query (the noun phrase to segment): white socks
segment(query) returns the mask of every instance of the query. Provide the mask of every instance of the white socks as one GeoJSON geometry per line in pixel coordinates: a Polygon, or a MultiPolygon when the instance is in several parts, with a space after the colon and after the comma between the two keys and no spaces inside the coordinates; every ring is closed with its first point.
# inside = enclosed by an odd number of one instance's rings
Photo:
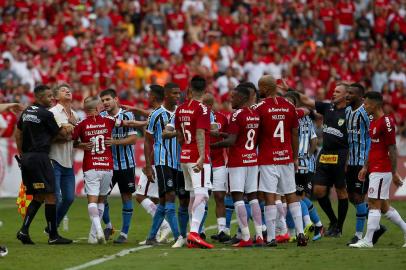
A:
{"type": "Polygon", "coordinates": [[[199,228],[204,216],[206,203],[206,197],[203,195],[199,194],[195,194],[195,196],[192,209],[192,219],[190,232],[199,233],[199,228]]]}
{"type": "Polygon", "coordinates": [[[395,208],[391,207],[390,206],[389,212],[388,210],[386,214],[385,212],[385,217],[391,221],[395,224],[400,227],[404,234],[406,234],[406,224],[395,208]]]}
{"type": "Polygon", "coordinates": [[[267,230],[267,242],[269,242],[274,239],[275,239],[275,226],[277,214],[277,207],[274,205],[266,205],[264,208],[265,219],[267,230]]]}
{"type": "Polygon", "coordinates": [[[369,209],[368,219],[367,224],[367,230],[366,234],[364,238],[367,242],[372,243],[373,235],[376,230],[379,229],[380,225],[379,224],[381,216],[381,211],[378,209],[369,209]]]}
{"type": "MultiPolygon", "coordinates": [[[[236,201],[234,204],[234,206],[236,213],[239,226],[240,227],[242,240],[247,241],[250,239],[250,235],[247,218],[247,214],[244,201],[240,200],[241,201],[236,201]]],[[[261,229],[262,231],[262,226],[261,229]]]]}
{"type": "Polygon", "coordinates": [[[262,239],[262,215],[261,210],[259,205],[259,201],[256,199],[250,201],[249,202],[251,209],[251,214],[253,218],[254,224],[255,225],[256,237],[261,237],[262,239]]]}
{"type": "Polygon", "coordinates": [[[295,203],[290,203],[288,206],[294,221],[295,225],[296,233],[299,234],[304,232],[303,229],[303,224],[302,215],[301,206],[299,202],[293,202],[295,203]]]}
{"type": "Polygon", "coordinates": [[[223,232],[225,232],[226,226],[226,218],[224,217],[219,217],[221,218],[217,218],[218,233],[223,232]]]}
{"type": "Polygon", "coordinates": [[[102,228],[99,213],[98,204],[94,203],[89,203],[88,206],[88,211],[91,222],[92,220],[91,232],[102,231],[102,228]]]}
{"type": "Polygon", "coordinates": [[[153,217],[154,217],[157,207],[155,203],[150,200],[149,198],[145,198],[141,203],[142,206],[148,214],[149,214],[153,217]]]}

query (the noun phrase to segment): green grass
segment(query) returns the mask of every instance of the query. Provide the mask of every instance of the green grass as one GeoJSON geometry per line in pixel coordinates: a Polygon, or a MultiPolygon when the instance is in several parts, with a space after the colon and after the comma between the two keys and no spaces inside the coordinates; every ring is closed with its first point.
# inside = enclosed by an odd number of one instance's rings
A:
{"type": "MultiPolygon", "coordinates": [[[[354,209],[350,206],[344,230],[344,236],[339,239],[329,239],[325,238],[318,242],[309,244],[307,248],[299,248],[292,244],[281,244],[275,249],[266,248],[236,249],[216,243],[216,248],[212,250],[183,249],[177,250],[171,249],[169,245],[165,245],[133,252],[125,256],[118,256],[113,259],[92,267],[88,269],[164,269],[265,269],[276,267],[283,269],[370,269],[404,269],[406,262],[406,249],[401,249],[403,242],[403,236],[400,229],[383,219],[382,221],[389,229],[374,249],[364,250],[355,250],[346,247],[345,243],[353,236],[355,218],[354,209]]],[[[43,207],[38,213],[32,225],[30,232],[32,239],[36,242],[36,246],[24,246],[14,237],[23,220],[17,213],[14,199],[0,199],[0,218],[3,222],[0,232],[0,243],[9,246],[9,255],[0,259],[0,270],[17,269],[63,269],[83,264],[92,260],[115,254],[124,249],[136,247],[139,241],[144,240],[152,220],[139,205],[135,205],[135,212],[129,237],[129,243],[124,245],[115,245],[110,242],[106,245],[88,245],[86,239],[90,226],[90,222],[87,213],[87,204],[83,198],[77,198],[69,213],[69,232],[60,232],[63,236],[78,240],[78,242],[68,246],[48,246],[46,237],[43,233],[45,222],[43,207]]],[[[117,198],[109,198],[112,220],[116,227],[121,224],[121,200],[117,198]]],[[[211,200],[209,216],[206,223],[207,226],[215,224],[214,204],[211,200]]],[[[403,217],[406,217],[406,203],[398,202],[393,204],[403,217]]],[[[327,219],[319,209],[323,221],[327,224],[327,219]]],[[[206,233],[212,235],[214,230],[206,233]]]]}

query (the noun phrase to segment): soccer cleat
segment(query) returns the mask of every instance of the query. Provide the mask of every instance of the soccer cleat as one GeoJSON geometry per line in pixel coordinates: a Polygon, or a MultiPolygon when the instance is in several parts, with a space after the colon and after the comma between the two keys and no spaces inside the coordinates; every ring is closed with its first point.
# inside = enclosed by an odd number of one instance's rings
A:
{"type": "Polygon", "coordinates": [[[56,235],[58,236],[54,239],[49,239],[48,242],[49,245],[64,245],[71,244],[73,241],[70,239],[65,238],[59,235],[56,235]]]}
{"type": "Polygon", "coordinates": [[[97,240],[96,236],[91,233],[89,233],[88,242],[90,244],[96,244],[98,243],[97,240]]]}
{"type": "Polygon", "coordinates": [[[307,240],[306,236],[302,233],[300,233],[299,235],[298,233],[297,240],[297,246],[307,246],[307,240]]]}
{"type": "Polygon", "coordinates": [[[220,243],[224,243],[230,240],[231,239],[229,235],[228,235],[223,231],[222,231],[216,236],[218,236],[218,240],[220,243]]]}
{"type": "Polygon", "coordinates": [[[171,231],[170,227],[168,226],[163,226],[162,230],[161,228],[160,231],[160,235],[158,239],[157,240],[158,243],[164,243],[168,242],[168,239],[170,235],[171,231]]]}
{"type": "Polygon", "coordinates": [[[239,248],[252,247],[253,245],[253,243],[251,239],[250,239],[246,241],[242,240],[240,240],[239,243],[233,245],[231,246],[239,248]]]}
{"type": "Polygon", "coordinates": [[[237,239],[237,235],[234,235],[231,239],[223,243],[229,245],[233,245],[238,243],[242,240],[238,238],[237,239]]]}
{"type": "Polygon", "coordinates": [[[123,244],[128,242],[127,238],[125,236],[121,234],[120,234],[117,239],[114,240],[113,243],[118,244],[123,244]]]}
{"type": "Polygon", "coordinates": [[[314,235],[312,239],[313,241],[317,241],[321,239],[324,233],[324,227],[322,226],[315,226],[314,235]]]}
{"type": "Polygon", "coordinates": [[[373,246],[374,245],[378,242],[379,239],[387,230],[386,226],[382,225],[380,225],[380,228],[374,232],[372,242],[373,246]]]}
{"type": "Polygon", "coordinates": [[[172,246],[172,248],[179,248],[183,247],[186,243],[186,239],[185,239],[181,236],[179,236],[175,243],[172,246]]]}
{"type": "Polygon", "coordinates": [[[337,226],[335,229],[330,232],[329,237],[339,238],[343,235],[342,234],[341,228],[340,230],[337,226]]]}
{"type": "Polygon", "coordinates": [[[210,249],[214,247],[213,245],[206,242],[202,239],[198,233],[192,232],[190,233],[189,234],[187,239],[188,247],[191,248],[205,248],[210,249]]]}
{"type": "Polygon", "coordinates": [[[212,234],[210,238],[213,240],[217,241],[218,239],[218,234],[214,234],[213,236],[212,234]]]}
{"type": "Polygon", "coordinates": [[[373,248],[373,244],[372,243],[367,241],[363,239],[360,240],[356,243],[348,245],[350,246],[348,247],[357,248],[373,248]]]}
{"type": "Polygon", "coordinates": [[[333,233],[337,228],[337,223],[330,223],[328,228],[324,235],[327,237],[331,237],[331,233],[332,235],[333,233]]]}
{"type": "Polygon", "coordinates": [[[21,230],[17,232],[17,239],[21,241],[23,245],[24,244],[33,245],[35,244],[31,239],[29,235],[30,234],[24,234],[21,230]]]}
{"type": "Polygon", "coordinates": [[[106,241],[110,240],[110,238],[114,233],[115,232],[114,228],[107,228],[107,226],[104,230],[104,237],[106,241]]]}
{"type": "Polygon", "coordinates": [[[277,243],[276,239],[272,239],[271,241],[266,243],[266,246],[269,247],[277,247],[277,243]]]}
{"type": "Polygon", "coordinates": [[[145,245],[151,246],[155,246],[159,244],[156,239],[148,239],[145,241],[145,245]]]}
{"type": "Polygon", "coordinates": [[[315,226],[314,225],[310,223],[310,225],[309,223],[306,227],[305,225],[304,232],[304,234],[308,240],[309,239],[311,238],[311,234],[314,233],[315,230],[315,226]]]}
{"type": "Polygon", "coordinates": [[[8,250],[6,246],[0,246],[0,257],[4,257],[8,254],[8,250]]]}
{"type": "Polygon", "coordinates": [[[293,243],[297,241],[297,237],[295,236],[291,236],[289,239],[288,243],[289,241],[289,243],[293,243]]]}
{"type": "Polygon", "coordinates": [[[98,244],[106,244],[106,241],[104,233],[102,230],[98,230],[100,231],[96,231],[96,237],[98,244]]]}
{"type": "Polygon", "coordinates": [[[265,246],[265,242],[262,237],[263,236],[257,236],[255,240],[255,247],[261,247],[265,246]]]}
{"type": "Polygon", "coordinates": [[[200,238],[204,240],[206,240],[206,236],[205,232],[201,232],[203,233],[200,233],[200,238]]]}
{"type": "Polygon", "coordinates": [[[351,240],[347,243],[347,246],[349,246],[349,245],[357,243],[360,239],[359,240],[358,236],[354,235],[351,240]]]}
{"type": "Polygon", "coordinates": [[[289,242],[290,238],[289,234],[287,233],[282,235],[277,235],[275,240],[276,240],[277,243],[284,243],[289,242]]]}

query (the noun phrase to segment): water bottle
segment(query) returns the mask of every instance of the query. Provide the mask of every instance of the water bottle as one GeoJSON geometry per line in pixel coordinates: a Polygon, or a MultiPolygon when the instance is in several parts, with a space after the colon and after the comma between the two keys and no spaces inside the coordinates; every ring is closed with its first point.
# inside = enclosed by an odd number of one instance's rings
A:
{"type": "Polygon", "coordinates": [[[69,221],[68,216],[65,215],[63,219],[63,229],[64,231],[68,231],[69,229],[69,221]]]}

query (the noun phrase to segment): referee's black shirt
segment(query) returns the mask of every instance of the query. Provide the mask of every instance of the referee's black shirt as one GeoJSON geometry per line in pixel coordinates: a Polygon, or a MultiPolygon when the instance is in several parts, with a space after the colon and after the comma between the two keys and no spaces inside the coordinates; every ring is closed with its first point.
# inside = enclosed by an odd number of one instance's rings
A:
{"type": "Polygon", "coordinates": [[[341,109],[337,109],[330,103],[316,102],[316,111],[324,116],[323,123],[323,150],[329,151],[344,150],[348,150],[348,137],[346,125],[346,120],[345,107],[341,109]]]}
{"type": "Polygon", "coordinates": [[[35,152],[42,152],[49,153],[52,140],[58,133],[60,129],[54,117],[53,113],[49,111],[44,107],[38,104],[34,104],[24,110],[17,124],[17,128],[22,131],[22,153],[35,152]]]}

